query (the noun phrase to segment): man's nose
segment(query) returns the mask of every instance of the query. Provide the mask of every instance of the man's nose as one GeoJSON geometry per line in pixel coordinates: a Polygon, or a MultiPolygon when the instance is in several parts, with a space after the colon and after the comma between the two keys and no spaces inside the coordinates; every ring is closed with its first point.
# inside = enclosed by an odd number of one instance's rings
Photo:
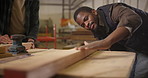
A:
{"type": "Polygon", "coordinates": [[[87,30],[89,26],[89,22],[87,20],[85,23],[85,27],[87,30]]]}

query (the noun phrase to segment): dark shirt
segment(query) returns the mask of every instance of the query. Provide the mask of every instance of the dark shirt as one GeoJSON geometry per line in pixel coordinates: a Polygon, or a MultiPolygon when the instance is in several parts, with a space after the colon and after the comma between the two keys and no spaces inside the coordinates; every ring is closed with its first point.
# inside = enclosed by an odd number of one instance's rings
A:
{"type": "MultiPolygon", "coordinates": [[[[130,37],[131,36],[133,32],[134,34],[134,30],[135,32],[141,24],[142,22],[141,17],[139,15],[129,8],[124,6],[120,4],[114,4],[116,5],[112,5],[114,6],[110,8],[110,16],[111,20],[115,23],[117,23],[117,27],[124,26],[128,29],[131,34],[130,37]]],[[[100,17],[100,15],[98,15],[99,19],[99,24],[100,26],[104,26],[105,25],[100,17]]]]}
{"type": "MultiPolygon", "coordinates": [[[[29,38],[36,39],[37,37],[38,30],[39,26],[39,0],[25,0],[25,25],[24,23],[25,30],[25,34],[23,35],[26,35],[27,39],[29,38]]],[[[12,8],[13,0],[0,0],[0,13],[1,11],[0,18],[0,35],[4,35],[6,34],[10,35],[7,30],[8,30],[8,29],[10,25],[11,12],[12,8]]]]}
{"type": "MultiPolygon", "coordinates": [[[[104,25],[104,27],[108,27],[109,28],[109,32],[103,37],[102,38],[108,37],[106,36],[110,34],[115,30],[115,29],[121,26],[123,26],[129,30],[130,34],[128,37],[123,40],[119,41],[118,43],[119,43],[123,46],[125,46],[130,49],[132,49],[136,51],[141,51],[139,52],[147,53],[148,49],[147,46],[148,48],[148,36],[147,32],[148,34],[147,28],[148,30],[148,21],[147,23],[148,17],[148,13],[145,12],[141,10],[130,6],[122,3],[116,3],[112,4],[106,5],[99,7],[97,10],[99,15],[99,11],[101,11],[100,13],[104,14],[103,20],[102,18],[99,19],[103,21],[104,25]]],[[[100,32],[97,32],[93,34],[95,35],[96,38],[102,37],[100,36],[99,35],[100,32]]],[[[100,17],[102,16],[101,14],[100,17]]]]}
{"type": "Polygon", "coordinates": [[[129,8],[124,6],[120,4],[117,4],[113,5],[113,8],[111,12],[111,20],[112,18],[113,22],[117,22],[118,23],[117,27],[124,26],[128,29],[132,36],[132,32],[133,34],[135,30],[136,31],[139,26],[140,28],[141,23],[142,25],[142,20],[140,16],[135,12],[129,8]]]}

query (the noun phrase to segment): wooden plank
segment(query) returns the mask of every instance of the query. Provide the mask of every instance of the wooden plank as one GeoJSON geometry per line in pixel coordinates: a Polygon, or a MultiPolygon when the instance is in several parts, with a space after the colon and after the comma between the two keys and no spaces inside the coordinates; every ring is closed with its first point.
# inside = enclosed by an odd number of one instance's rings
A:
{"type": "Polygon", "coordinates": [[[7,50],[6,47],[0,46],[0,54],[6,53],[4,52],[7,50]]]}
{"type": "Polygon", "coordinates": [[[129,78],[129,76],[133,63],[134,63],[135,53],[130,52],[126,52],[110,51],[112,52],[108,51],[103,51],[105,52],[96,52],[94,53],[90,56],[69,67],[59,72],[56,76],[56,78],[129,78]]]}
{"type": "Polygon", "coordinates": [[[10,53],[3,53],[1,54],[0,55],[0,60],[2,58],[14,56],[10,53]]]}
{"type": "Polygon", "coordinates": [[[0,64],[0,70],[1,74],[3,74],[5,78],[16,78],[18,76],[24,76],[21,78],[48,78],[56,74],[57,71],[58,73],[58,71],[63,69],[68,66],[82,59],[90,54],[94,52],[94,51],[91,50],[87,52],[79,52],[79,51],[74,49],[66,50],[50,49],[48,51],[36,53],[33,53],[33,56],[17,60],[0,64]],[[11,74],[12,73],[14,74],[11,74]]]}
{"type": "Polygon", "coordinates": [[[24,58],[31,56],[33,56],[30,54],[40,52],[47,51],[49,49],[31,49],[27,50],[28,52],[28,53],[20,55],[13,56],[12,54],[8,53],[0,54],[0,57],[8,57],[6,58],[1,58],[0,60],[0,64],[3,63],[4,63],[16,60],[24,58]]]}
{"type": "Polygon", "coordinates": [[[0,60],[2,58],[14,56],[10,53],[7,53],[8,48],[9,47],[0,45],[0,60]]]}

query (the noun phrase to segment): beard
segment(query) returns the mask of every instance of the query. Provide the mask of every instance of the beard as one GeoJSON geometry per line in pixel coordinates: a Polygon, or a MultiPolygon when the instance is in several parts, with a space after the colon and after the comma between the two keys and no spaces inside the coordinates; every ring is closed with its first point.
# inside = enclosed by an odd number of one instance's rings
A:
{"type": "Polygon", "coordinates": [[[92,30],[91,30],[94,35],[94,37],[99,39],[100,40],[105,38],[105,36],[106,38],[108,34],[107,33],[108,31],[106,26],[102,26],[98,24],[97,24],[96,28],[92,30]]]}
{"type": "Polygon", "coordinates": [[[100,40],[106,38],[108,36],[109,32],[109,27],[107,25],[106,27],[104,23],[104,26],[103,26],[99,24],[99,20],[98,15],[95,16],[96,24],[96,28],[90,31],[94,34],[94,37],[100,40]]]}

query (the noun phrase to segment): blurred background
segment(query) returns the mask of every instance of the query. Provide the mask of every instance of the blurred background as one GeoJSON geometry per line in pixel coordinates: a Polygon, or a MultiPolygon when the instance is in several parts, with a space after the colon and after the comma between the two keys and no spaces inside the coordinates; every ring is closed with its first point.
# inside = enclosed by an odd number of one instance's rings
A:
{"type": "Polygon", "coordinates": [[[125,3],[126,3],[132,6],[140,9],[146,11],[148,11],[148,0],[40,0],[40,8],[39,13],[40,23],[40,27],[38,35],[38,42],[37,46],[40,48],[68,48],[73,47],[79,45],[84,41],[92,42],[91,41],[95,40],[92,35],[92,33],[80,27],[74,22],[73,18],[73,14],[76,9],[82,6],[88,6],[93,8],[96,9],[100,6],[107,4],[120,2],[125,3]]]}

